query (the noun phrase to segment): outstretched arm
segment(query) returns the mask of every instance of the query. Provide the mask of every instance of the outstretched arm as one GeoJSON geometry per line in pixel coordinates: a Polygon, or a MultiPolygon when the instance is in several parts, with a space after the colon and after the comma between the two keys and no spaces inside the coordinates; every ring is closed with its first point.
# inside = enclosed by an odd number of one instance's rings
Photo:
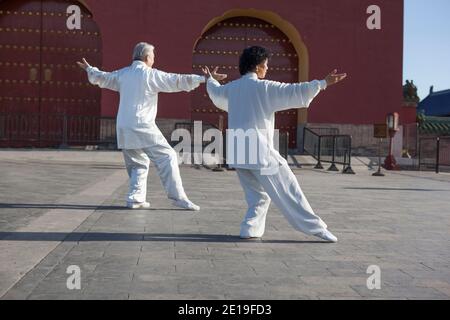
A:
{"type": "Polygon", "coordinates": [[[308,108],[313,99],[317,96],[320,91],[324,90],[328,87],[341,81],[346,78],[347,74],[337,74],[337,70],[333,70],[325,79],[320,81],[316,80],[309,82],[289,84],[272,81],[265,81],[268,99],[268,104],[274,112],[295,108],[308,108]]]}
{"type": "Polygon", "coordinates": [[[167,73],[153,68],[153,72],[150,74],[149,83],[150,87],[156,92],[162,92],[169,93],[185,91],[188,92],[193,90],[200,86],[200,84],[205,82],[205,77],[199,75],[191,74],[183,74],[167,73]]]}
{"type": "Polygon", "coordinates": [[[224,79],[228,76],[224,74],[217,74],[218,68],[217,66],[211,74],[210,69],[206,66],[205,68],[201,68],[207,79],[207,91],[210,98],[216,107],[223,110],[228,112],[228,99],[226,93],[226,87],[221,85],[218,81],[224,79]]]}
{"type": "Polygon", "coordinates": [[[118,71],[112,72],[104,72],[95,67],[93,67],[87,62],[84,57],[81,62],[77,62],[78,65],[87,72],[90,83],[94,85],[97,85],[102,88],[106,88],[115,91],[119,91],[118,75],[118,71]]]}

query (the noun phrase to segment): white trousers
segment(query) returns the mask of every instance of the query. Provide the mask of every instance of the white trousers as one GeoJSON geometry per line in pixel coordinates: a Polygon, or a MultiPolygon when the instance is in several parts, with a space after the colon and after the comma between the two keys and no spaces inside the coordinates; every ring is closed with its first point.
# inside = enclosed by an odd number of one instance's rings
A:
{"type": "Polygon", "coordinates": [[[147,190],[147,179],[150,161],[154,163],[163,186],[167,194],[169,199],[176,200],[187,199],[182,183],[178,162],[177,154],[167,142],[164,138],[159,144],[150,147],[139,149],[122,149],[127,171],[130,178],[129,191],[126,200],[128,202],[145,202],[147,190]]]}
{"type": "Polygon", "coordinates": [[[241,226],[240,237],[262,237],[265,230],[266,217],[271,201],[275,203],[285,217],[295,229],[309,235],[313,235],[322,231],[328,227],[314,212],[303,193],[297,180],[294,174],[287,164],[285,164],[279,168],[278,172],[272,175],[261,175],[260,170],[236,169],[241,184],[244,190],[248,206],[248,210],[241,226]]]}

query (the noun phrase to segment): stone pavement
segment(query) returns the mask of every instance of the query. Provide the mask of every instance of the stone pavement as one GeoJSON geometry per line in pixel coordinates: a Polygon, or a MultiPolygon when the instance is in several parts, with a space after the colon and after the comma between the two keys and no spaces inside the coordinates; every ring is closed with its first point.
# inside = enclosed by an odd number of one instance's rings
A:
{"type": "Polygon", "coordinates": [[[240,222],[247,207],[235,171],[217,172],[183,166],[181,170],[185,187],[190,198],[203,208],[199,213],[193,213],[174,209],[166,198],[154,168],[150,170],[148,199],[152,205],[152,209],[134,211],[123,208],[127,186],[126,175],[119,153],[98,153],[68,152],[59,154],[19,151],[14,155],[0,150],[0,298],[5,299],[450,299],[450,175],[411,171],[386,173],[386,177],[375,178],[362,160],[354,160],[356,176],[311,169],[311,165],[293,169],[311,205],[339,238],[338,244],[327,244],[293,230],[274,205],[270,208],[265,236],[262,241],[243,241],[238,238],[240,222]],[[81,269],[81,290],[67,289],[67,268],[74,265],[81,269]],[[381,289],[369,290],[367,268],[374,265],[381,270],[381,289]]]}

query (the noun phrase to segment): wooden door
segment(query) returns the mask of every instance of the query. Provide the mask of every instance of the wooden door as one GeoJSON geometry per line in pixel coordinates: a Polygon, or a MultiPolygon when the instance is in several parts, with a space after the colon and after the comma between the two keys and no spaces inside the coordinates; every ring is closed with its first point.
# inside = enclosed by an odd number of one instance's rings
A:
{"type": "Polygon", "coordinates": [[[1,37],[0,60],[9,62],[8,69],[0,75],[0,79],[10,77],[15,80],[13,84],[9,78],[9,87],[1,86],[0,97],[5,97],[0,102],[0,134],[3,133],[3,146],[19,147],[24,146],[46,147],[59,146],[64,142],[71,145],[79,145],[95,143],[99,136],[100,126],[100,89],[90,85],[84,72],[74,63],[84,57],[94,65],[101,66],[101,41],[99,29],[88,10],[82,5],[74,1],[56,0],[29,1],[24,0],[0,2],[0,23],[1,33],[5,33],[6,37],[1,37]],[[66,24],[68,18],[67,7],[76,3],[81,11],[81,29],[69,30],[66,24]],[[15,88],[13,100],[8,96],[8,92],[12,92],[10,86],[15,88]]]}
{"type": "Polygon", "coordinates": [[[35,1],[17,0],[15,1],[4,1],[0,3],[0,147],[13,146],[19,147],[36,145],[39,141],[39,128],[40,83],[41,71],[40,64],[41,20],[39,15],[41,8],[41,1],[35,1]]]}
{"type": "Polygon", "coordinates": [[[56,0],[48,1],[43,1],[42,56],[42,68],[41,77],[42,83],[41,106],[41,128],[41,145],[44,146],[55,142],[60,134],[67,134],[67,144],[89,144],[98,140],[100,119],[100,89],[91,85],[87,80],[86,73],[77,66],[75,62],[84,56],[92,65],[101,66],[101,45],[99,29],[92,16],[86,8],[80,4],[81,14],[81,30],[68,30],[66,23],[68,17],[67,8],[73,1],[56,0]]]}

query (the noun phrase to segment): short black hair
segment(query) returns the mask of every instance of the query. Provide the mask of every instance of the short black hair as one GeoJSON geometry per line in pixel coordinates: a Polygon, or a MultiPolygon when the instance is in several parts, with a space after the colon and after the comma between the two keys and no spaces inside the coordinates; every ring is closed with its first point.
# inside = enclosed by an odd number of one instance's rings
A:
{"type": "Polygon", "coordinates": [[[245,48],[243,52],[240,57],[239,64],[239,70],[241,75],[244,75],[251,71],[254,71],[257,65],[261,64],[261,63],[270,58],[270,54],[268,50],[262,47],[256,46],[251,46],[253,47],[245,48]]]}

